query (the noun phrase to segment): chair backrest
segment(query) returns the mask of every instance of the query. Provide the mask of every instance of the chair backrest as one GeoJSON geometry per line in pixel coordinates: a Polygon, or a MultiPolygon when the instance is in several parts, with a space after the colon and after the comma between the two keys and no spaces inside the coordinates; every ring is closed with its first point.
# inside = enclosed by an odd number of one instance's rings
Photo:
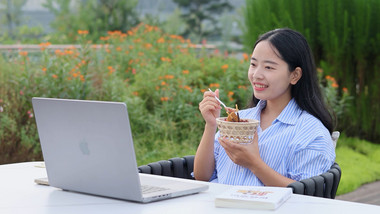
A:
{"type": "Polygon", "coordinates": [[[340,182],[341,176],[341,170],[340,166],[335,162],[328,171],[320,175],[316,176],[306,179],[289,184],[288,187],[293,188],[293,193],[298,194],[309,195],[314,196],[334,199],[340,182]]]}
{"type": "Polygon", "coordinates": [[[178,157],[172,158],[168,160],[163,160],[145,165],[139,166],[138,169],[140,173],[152,174],[173,177],[189,179],[194,179],[191,174],[193,172],[194,156],[195,155],[191,155],[189,156],[185,156],[181,158],[178,157]]]}
{"type": "Polygon", "coordinates": [[[336,131],[332,132],[332,137],[331,135],[334,144],[334,148],[336,148],[337,142],[339,138],[340,134],[340,132],[339,131],[336,131]]]}

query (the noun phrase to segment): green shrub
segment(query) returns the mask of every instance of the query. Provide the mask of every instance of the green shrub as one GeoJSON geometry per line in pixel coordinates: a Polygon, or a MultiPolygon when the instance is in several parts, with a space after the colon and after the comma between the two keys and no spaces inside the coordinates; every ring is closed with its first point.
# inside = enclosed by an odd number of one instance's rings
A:
{"type": "Polygon", "coordinates": [[[208,53],[205,49],[195,50],[190,42],[179,36],[166,34],[156,27],[142,24],[124,33],[118,31],[110,32],[99,39],[102,44],[94,45],[88,41],[88,30],[78,30],[77,40],[83,44],[81,48],[70,48],[52,51],[49,47],[51,43],[41,43],[41,52],[37,53],[22,51],[5,55],[0,58],[2,65],[0,72],[1,106],[3,110],[0,115],[2,123],[0,134],[2,151],[14,150],[20,151],[26,148],[29,153],[12,159],[6,158],[3,162],[37,159],[41,157],[31,103],[31,98],[35,96],[125,102],[128,106],[139,164],[146,163],[162,159],[189,154],[194,154],[202,133],[203,120],[198,110],[198,104],[201,100],[204,90],[221,88],[221,98],[230,106],[235,106],[236,102],[241,108],[245,106],[247,98],[250,93],[250,86],[245,74],[250,63],[246,60],[241,60],[208,53]]]}

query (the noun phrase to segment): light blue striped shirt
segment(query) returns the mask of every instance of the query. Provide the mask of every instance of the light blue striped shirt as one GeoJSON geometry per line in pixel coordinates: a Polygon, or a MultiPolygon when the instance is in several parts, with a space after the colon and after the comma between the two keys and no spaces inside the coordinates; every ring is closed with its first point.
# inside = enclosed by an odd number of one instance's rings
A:
{"type": "MultiPolygon", "coordinates": [[[[263,131],[259,125],[257,132],[258,136],[259,153],[262,159],[266,164],[283,176],[299,181],[322,173],[327,171],[335,161],[335,151],[331,137],[329,132],[320,120],[303,110],[298,106],[294,99],[292,99],[277,118],[273,121],[271,125],[263,131]]],[[[264,186],[263,184],[249,169],[238,165],[231,161],[224,149],[218,142],[219,132],[215,136],[214,148],[215,162],[215,169],[210,181],[213,182],[234,185],[264,186]]],[[[261,100],[256,107],[239,111],[239,118],[260,120],[261,111],[266,105],[266,101],[261,100]]]]}

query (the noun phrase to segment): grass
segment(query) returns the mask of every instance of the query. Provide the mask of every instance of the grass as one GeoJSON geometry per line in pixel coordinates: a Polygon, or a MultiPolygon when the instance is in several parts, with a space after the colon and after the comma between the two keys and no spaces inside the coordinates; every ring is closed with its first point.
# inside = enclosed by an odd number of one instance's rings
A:
{"type": "Polygon", "coordinates": [[[373,143],[355,138],[350,138],[342,136],[339,140],[336,151],[337,156],[336,161],[340,166],[342,170],[342,174],[341,181],[338,188],[337,195],[339,195],[354,191],[363,184],[370,183],[375,181],[380,180],[380,144],[373,144],[373,143]]]}

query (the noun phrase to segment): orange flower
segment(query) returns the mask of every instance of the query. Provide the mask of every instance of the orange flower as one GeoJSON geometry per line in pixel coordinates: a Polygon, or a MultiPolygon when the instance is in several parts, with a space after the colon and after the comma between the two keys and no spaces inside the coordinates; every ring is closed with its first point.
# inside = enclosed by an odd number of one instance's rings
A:
{"type": "Polygon", "coordinates": [[[45,42],[47,43],[40,43],[39,46],[43,46],[46,47],[52,44],[49,42],[45,42]]]}
{"type": "Polygon", "coordinates": [[[247,87],[243,85],[239,85],[238,87],[239,89],[243,89],[246,90],[247,88],[247,87]]]}
{"type": "Polygon", "coordinates": [[[60,49],[56,49],[58,50],[55,50],[55,54],[58,55],[62,55],[62,51],[60,49]]]}
{"type": "Polygon", "coordinates": [[[176,35],[170,35],[170,39],[171,38],[173,39],[184,40],[182,36],[176,35]]]}
{"type": "Polygon", "coordinates": [[[211,83],[209,86],[210,88],[215,87],[215,88],[219,88],[221,86],[217,83],[211,83]]]}
{"type": "Polygon", "coordinates": [[[110,37],[108,36],[106,37],[100,37],[101,42],[102,41],[106,41],[110,39],[110,37]]]}
{"type": "Polygon", "coordinates": [[[138,96],[140,94],[136,91],[132,92],[133,95],[138,96]]]}
{"type": "Polygon", "coordinates": [[[229,91],[227,96],[228,96],[230,101],[233,101],[233,97],[231,97],[235,94],[233,93],[235,92],[229,91]]]}
{"type": "Polygon", "coordinates": [[[154,27],[149,25],[145,25],[145,30],[144,31],[145,33],[150,32],[154,30],[154,27]]]}
{"type": "Polygon", "coordinates": [[[74,53],[74,51],[72,50],[66,49],[65,51],[64,49],[64,54],[69,55],[75,54],[74,53]]]}
{"type": "Polygon", "coordinates": [[[249,58],[249,55],[245,53],[243,53],[243,58],[246,62],[249,58]]]}
{"type": "Polygon", "coordinates": [[[46,47],[47,47],[52,44],[49,42],[45,42],[47,43],[40,43],[39,46],[40,46],[42,51],[46,49],[46,47]]]}
{"type": "Polygon", "coordinates": [[[78,34],[81,35],[87,35],[89,33],[88,30],[78,30],[78,34]]]}
{"type": "Polygon", "coordinates": [[[122,34],[121,31],[116,30],[114,31],[108,31],[107,34],[115,37],[118,36],[120,36],[122,34]]]}
{"type": "Polygon", "coordinates": [[[328,74],[325,78],[328,80],[335,81],[334,77],[333,77],[329,75],[328,74]]]}
{"type": "Polygon", "coordinates": [[[344,93],[348,93],[348,89],[345,87],[342,89],[344,93]]]}
{"type": "Polygon", "coordinates": [[[162,57],[161,56],[161,61],[166,62],[171,62],[171,59],[170,58],[162,57]]]}
{"type": "Polygon", "coordinates": [[[165,81],[162,81],[161,84],[163,86],[168,85],[165,81]]]}
{"type": "Polygon", "coordinates": [[[338,88],[340,86],[335,82],[333,82],[332,85],[333,88],[338,88]]]}
{"type": "Polygon", "coordinates": [[[108,72],[110,76],[113,72],[115,72],[116,69],[115,69],[111,66],[106,67],[108,68],[109,72],[108,72]]]}
{"type": "Polygon", "coordinates": [[[157,43],[164,43],[165,41],[165,39],[161,37],[161,39],[160,37],[157,41],[157,43]]]}
{"type": "Polygon", "coordinates": [[[149,49],[153,46],[149,43],[147,43],[143,46],[147,49],[149,49]]]}
{"type": "Polygon", "coordinates": [[[226,64],[221,67],[223,70],[229,69],[227,68],[229,67],[228,64],[226,64]]]}
{"type": "Polygon", "coordinates": [[[59,77],[55,74],[52,74],[52,78],[57,79],[59,77]]]}
{"type": "Polygon", "coordinates": [[[170,99],[167,97],[161,97],[160,100],[163,101],[168,101],[170,99]]]}
{"type": "Polygon", "coordinates": [[[201,89],[200,91],[203,93],[207,91],[206,89],[201,89]]]}
{"type": "Polygon", "coordinates": [[[191,93],[193,91],[191,87],[186,85],[185,84],[184,89],[190,92],[191,93]]]}
{"type": "Polygon", "coordinates": [[[46,72],[47,70],[47,68],[45,67],[41,69],[43,70],[41,71],[46,72]]]}
{"type": "Polygon", "coordinates": [[[183,70],[182,73],[185,74],[189,74],[189,70],[183,70]]]}
{"type": "Polygon", "coordinates": [[[121,51],[122,49],[119,45],[116,49],[116,51],[121,51]]]}
{"type": "Polygon", "coordinates": [[[28,52],[26,51],[21,51],[20,50],[19,55],[22,56],[26,57],[28,54],[28,52]]]}
{"type": "Polygon", "coordinates": [[[165,75],[164,78],[167,79],[173,79],[174,77],[174,75],[165,75]]]}

